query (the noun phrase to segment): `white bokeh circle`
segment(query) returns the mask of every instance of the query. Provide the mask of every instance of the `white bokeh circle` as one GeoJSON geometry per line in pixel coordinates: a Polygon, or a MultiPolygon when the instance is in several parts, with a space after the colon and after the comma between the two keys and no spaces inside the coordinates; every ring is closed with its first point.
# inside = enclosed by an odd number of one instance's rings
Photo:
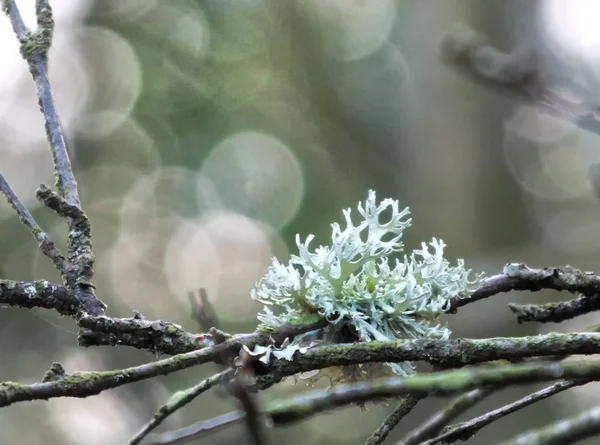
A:
{"type": "MultiPolygon", "coordinates": [[[[304,189],[303,177],[300,163],[290,148],[281,141],[268,134],[250,131],[232,135],[214,147],[204,163],[201,172],[201,177],[209,180],[213,185],[219,201],[225,208],[265,222],[277,229],[286,225],[296,214],[302,201],[304,189]]],[[[198,196],[204,196],[202,186],[201,181],[198,186],[198,196]]]]}

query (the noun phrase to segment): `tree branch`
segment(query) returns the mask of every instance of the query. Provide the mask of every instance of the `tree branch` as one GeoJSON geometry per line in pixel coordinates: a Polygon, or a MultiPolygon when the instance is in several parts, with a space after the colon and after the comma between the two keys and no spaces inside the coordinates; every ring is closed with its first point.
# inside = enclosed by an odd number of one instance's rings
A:
{"type": "Polygon", "coordinates": [[[122,386],[161,375],[165,375],[198,365],[213,361],[220,351],[218,344],[217,346],[179,355],[133,367],[113,371],[91,372],[77,372],[58,380],[31,384],[23,384],[12,382],[0,383],[0,407],[7,406],[20,401],[47,400],[51,398],[66,397],[84,398],[89,396],[98,394],[105,390],[122,386]]]}
{"type": "Polygon", "coordinates": [[[470,391],[460,396],[449,405],[437,413],[420,426],[415,429],[401,441],[395,445],[417,445],[421,444],[426,440],[436,435],[449,423],[479,402],[493,393],[497,389],[493,387],[488,387],[484,388],[478,388],[470,391]]]}
{"type": "Polygon", "coordinates": [[[393,428],[395,428],[400,421],[409,413],[410,413],[421,399],[412,395],[404,395],[401,399],[398,405],[388,417],[384,421],[372,434],[366,441],[364,445],[378,445],[384,442],[393,428]]]}
{"type": "Polygon", "coordinates": [[[149,436],[148,445],[173,445],[182,444],[220,430],[231,425],[243,422],[246,419],[244,413],[240,411],[234,411],[208,420],[204,420],[183,428],[149,436]]]}
{"type": "Polygon", "coordinates": [[[541,73],[538,54],[531,48],[525,48],[508,53],[504,53],[489,45],[484,36],[465,25],[458,25],[445,36],[441,44],[442,59],[450,66],[473,81],[493,91],[508,95],[513,98],[530,103],[541,108],[546,112],[560,119],[566,120],[581,128],[600,135],[600,106],[592,103],[580,92],[581,88],[573,84],[569,79],[552,77],[541,73]]]}
{"type": "Polygon", "coordinates": [[[460,423],[447,427],[442,434],[426,442],[421,445],[434,445],[438,443],[442,443],[446,444],[455,442],[460,440],[464,441],[469,439],[486,426],[503,417],[568,389],[588,383],[587,379],[579,381],[562,381],[533,393],[510,404],[484,414],[469,421],[460,423]]]}
{"type": "Polygon", "coordinates": [[[42,185],[36,195],[46,203],[48,198],[58,202],[62,200],[72,209],[78,208],[77,215],[69,216],[68,220],[69,230],[69,259],[61,269],[66,283],[81,303],[82,309],[90,315],[103,315],[106,305],[95,296],[92,283],[94,258],[91,246],[91,231],[88,217],[82,212],[77,184],[72,169],[58,114],[56,110],[49,80],[47,55],[52,42],[54,24],[51,7],[48,0],[36,0],[36,15],[38,28],[35,33],[25,27],[15,0],[4,0],[3,5],[21,46],[21,54],[28,64],[31,75],[36,85],[40,108],[46,123],[45,127],[53,162],[58,196],[42,185]]]}
{"type": "Polygon", "coordinates": [[[147,320],[141,314],[137,313],[131,318],[114,318],[103,316],[96,317],[84,316],[79,319],[78,323],[81,328],[78,339],[80,345],[86,347],[98,345],[125,345],[157,353],[173,355],[193,351],[215,345],[214,337],[209,334],[194,334],[186,331],[176,324],[159,320],[147,320]]]}
{"type": "Polygon", "coordinates": [[[0,172],[0,190],[6,197],[9,203],[16,212],[23,224],[28,227],[39,244],[40,251],[52,261],[61,274],[65,274],[65,259],[59,250],[55,246],[54,242],[49,239],[47,235],[36,222],[34,218],[12,189],[2,174],[0,172]]]}
{"type": "Polygon", "coordinates": [[[314,347],[301,354],[296,352],[292,362],[284,359],[275,360],[257,376],[257,387],[270,386],[283,378],[297,373],[330,367],[375,362],[425,361],[448,369],[497,360],[508,360],[513,361],[533,357],[554,357],[558,355],[587,354],[587,355],[600,353],[600,333],[583,333],[565,334],[551,333],[553,334],[525,337],[503,337],[484,339],[460,339],[439,340],[421,339],[390,342],[373,342],[314,347]]]}
{"type": "Polygon", "coordinates": [[[590,295],[584,295],[566,302],[559,302],[536,305],[532,304],[523,305],[511,303],[508,306],[513,313],[517,316],[517,323],[532,322],[549,323],[547,322],[557,323],[577,317],[591,312],[600,310],[600,294],[594,294],[590,295]]]}
{"type": "Polygon", "coordinates": [[[266,404],[265,411],[276,426],[287,425],[304,420],[317,414],[340,407],[409,394],[419,397],[452,395],[466,391],[490,385],[502,387],[513,384],[518,385],[536,382],[552,381],[558,379],[585,380],[591,381],[600,378],[600,360],[576,360],[557,363],[530,363],[515,365],[493,365],[427,374],[418,374],[404,378],[394,377],[337,386],[326,390],[317,390],[283,400],[276,400],[266,404]]]}
{"type": "Polygon", "coordinates": [[[567,445],[575,443],[587,438],[592,437],[600,433],[600,406],[595,408],[587,410],[576,416],[558,421],[545,427],[522,434],[513,439],[502,443],[502,445],[567,445]]]}
{"type": "MultiPolygon", "coordinates": [[[[84,372],[76,373],[58,382],[38,383],[27,385],[10,382],[0,384],[0,407],[9,405],[18,401],[45,399],[56,397],[85,397],[97,394],[107,389],[150,378],[155,376],[167,374],[198,365],[211,362],[220,363],[230,356],[234,358],[243,344],[251,347],[258,342],[266,342],[270,339],[288,338],[313,329],[320,324],[303,326],[283,325],[278,329],[267,330],[250,334],[236,335],[221,343],[203,347],[197,345],[196,350],[135,367],[115,371],[103,372],[84,372]]],[[[114,319],[105,317],[98,317],[108,321],[109,325],[114,319]]],[[[84,317],[83,320],[97,320],[95,317],[84,317]]],[[[152,329],[151,321],[146,329],[152,329]]],[[[159,327],[163,322],[157,322],[159,327]]]]}
{"type": "Polygon", "coordinates": [[[30,309],[36,307],[56,310],[59,314],[71,316],[77,313],[80,303],[72,294],[69,290],[64,287],[45,281],[38,281],[31,283],[0,279],[0,304],[12,306],[16,306],[30,309]]]}
{"type": "MultiPolygon", "coordinates": [[[[492,365],[426,374],[418,374],[406,377],[393,377],[336,386],[325,390],[315,390],[281,400],[273,400],[264,404],[263,415],[269,417],[275,427],[286,426],[309,418],[315,415],[337,408],[400,396],[409,396],[419,399],[431,396],[445,396],[457,394],[487,386],[499,389],[514,384],[518,385],[556,380],[562,378],[583,382],[600,379],[600,360],[577,360],[575,361],[544,363],[536,362],[514,365],[492,365]]],[[[151,442],[152,445],[168,445],[181,444],[229,424],[242,422],[245,413],[238,411],[207,421],[203,421],[180,430],[172,431],[155,436],[151,442]]]]}
{"type": "Polygon", "coordinates": [[[189,403],[206,391],[219,383],[227,381],[234,377],[235,371],[232,369],[227,369],[204,380],[192,387],[185,390],[176,392],[167,403],[159,408],[158,412],[154,415],[153,419],[140,429],[127,443],[127,445],[137,445],[153,430],[161,424],[165,419],[176,411],[189,403]]]}
{"type": "MultiPolygon", "coordinates": [[[[81,332],[79,338],[79,344],[83,346],[112,345],[124,345],[146,350],[168,354],[173,354],[192,351],[202,347],[209,346],[214,343],[213,334],[191,334],[171,323],[159,321],[140,322],[139,327],[134,318],[122,319],[106,317],[83,317],[80,322],[81,326],[89,329],[81,332]]],[[[291,340],[297,335],[324,327],[327,323],[324,319],[314,323],[303,325],[282,325],[278,327],[265,328],[253,333],[232,335],[221,333],[231,339],[238,347],[242,344],[252,347],[257,344],[267,344],[273,341],[277,344],[283,342],[287,337],[291,340]]]]}
{"type": "MultiPolygon", "coordinates": [[[[214,344],[212,334],[195,334],[187,332],[177,325],[162,321],[148,321],[138,314],[130,318],[114,318],[103,316],[98,317],[82,315],[77,323],[84,329],[80,332],[79,341],[81,346],[113,345],[124,345],[146,350],[168,354],[176,354],[191,351],[214,344]]],[[[555,267],[539,269],[530,268],[522,264],[508,264],[501,274],[490,277],[483,281],[470,297],[463,297],[453,300],[450,312],[454,312],[462,306],[500,293],[515,290],[524,290],[537,291],[543,289],[563,290],[573,293],[595,294],[600,288],[600,279],[594,274],[569,267],[555,267]]],[[[41,307],[56,310],[63,315],[72,315],[73,297],[68,297],[68,290],[60,286],[48,284],[48,288],[42,295],[46,298],[50,298],[53,291],[58,293],[51,302],[44,302],[41,298],[31,299],[30,287],[36,288],[36,283],[23,283],[4,280],[5,287],[11,287],[10,302],[6,293],[0,295],[0,304],[2,298],[6,299],[5,303],[24,307],[41,307]],[[63,300],[70,302],[67,308],[61,304],[63,300]]],[[[244,344],[267,344],[271,337],[280,344],[287,336],[291,339],[298,334],[326,326],[325,319],[306,326],[294,325],[285,325],[252,333],[235,335],[244,344]]],[[[425,345],[431,348],[431,341],[426,341],[425,345]]],[[[358,349],[365,348],[367,344],[361,344],[358,349]]],[[[414,347],[424,347],[415,343],[414,347]]]]}
{"type": "Polygon", "coordinates": [[[77,299],[81,301],[83,312],[96,316],[103,315],[106,305],[97,298],[94,293],[94,285],[92,284],[94,257],[92,252],[91,235],[91,227],[88,217],[78,205],[74,205],[42,184],[36,192],[36,196],[59,215],[67,219],[69,226],[69,260],[64,278],[68,287],[74,291],[77,299]]]}
{"type": "MultiPolygon", "coordinates": [[[[77,373],[57,382],[39,383],[28,385],[9,383],[0,384],[0,407],[26,400],[47,399],[53,397],[85,397],[96,394],[106,389],[115,387],[156,376],[170,373],[205,363],[221,361],[226,354],[237,354],[241,346],[243,341],[250,342],[260,337],[246,336],[243,340],[234,337],[220,344],[139,366],[110,372],[91,372],[77,373]]],[[[557,348],[564,350],[571,348],[569,353],[576,354],[595,353],[600,346],[600,334],[551,334],[545,336],[515,339],[463,340],[457,342],[469,345],[466,350],[456,350],[456,346],[438,351],[439,355],[447,358],[451,349],[454,363],[496,360],[512,355],[506,351],[512,352],[514,357],[538,355],[555,355],[560,352],[557,348]],[[468,357],[472,352],[470,348],[474,350],[492,348],[492,350],[474,359],[468,357]],[[528,343],[534,344],[533,348],[528,343]]],[[[389,342],[389,345],[382,342],[378,347],[382,354],[369,357],[364,355],[364,344],[356,344],[353,348],[363,348],[363,353],[346,346],[314,348],[318,352],[325,348],[330,348],[325,357],[330,357],[330,362],[308,360],[301,360],[315,351],[310,349],[305,355],[299,355],[296,360],[302,362],[297,370],[285,364],[281,368],[290,375],[303,371],[318,369],[326,366],[383,361],[404,361],[407,357],[395,357],[390,355],[403,350],[402,342],[389,342]],[[344,352],[350,357],[343,357],[336,348],[344,352]]],[[[435,350],[430,348],[422,349],[418,353],[409,346],[408,351],[415,358],[420,357],[425,360],[435,360],[435,350]]],[[[273,366],[283,363],[295,363],[285,360],[277,360],[273,366]]],[[[418,341],[406,341],[414,346],[418,341]]],[[[397,396],[402,394],[390,394],[390,396],[397,396]]]]}
{"type": "Polygon", "coordinates": [[[37,88],[40,108],[46,122],[46,130],[55,169],[56,185],[61,194],[69,204],[80,207],[77,183],[74,177],[59,118],[55,105],[48,76],[48,70],[47,55],[52,43],[53,29],[54,25],[51,6],[47,0],[36,0],[36,13],[38,29],[35,33],[25,27],[15,0],[4,0],[5,11],[9,17],[14,31],[21,45],[21,54],[29,66],[30,71],[37,88]]]}
{"type": "Polygon", "coordinates": [[[449,313],[455,313],[458,308],[495,295],[515,290],[536,292],[545,289],[549,289],[593,296],[600,293],[600,278],[592,272],[585,272],[570,266],[541,268],[531,268],[523,263],[509,263],[504,268],[502,273],[485,279],[471,295],[466,297],[460,296],[453,299],[449,313]]]}

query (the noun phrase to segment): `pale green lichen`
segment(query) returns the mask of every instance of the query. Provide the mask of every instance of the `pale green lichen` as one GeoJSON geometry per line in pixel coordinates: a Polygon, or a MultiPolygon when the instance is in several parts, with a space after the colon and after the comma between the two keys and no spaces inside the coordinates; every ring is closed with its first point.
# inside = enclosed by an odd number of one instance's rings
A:
{"type": "MultiPolygon", "coordinates": [[[[287,265],[274,259],[266,274],[251,292],[251,298],[265,305],[258,317],[263,325],[272,326],[295,321],[311,314],[326,318],[329,324],[323,329],[298,337],[291,344],[294,350],[316,341],[322,343],[385,341],[409,338],[422,338],[447,339],[451,333],[441,316],[449,307],[451,299],[468,293],[481,277],[477,275],[472,281],[462,259],[453,267],[443,256],[445,243],[435,239],[400,259],[391,260],[389,256],[403,250],[402,234],[411,224],[408,208],[400,211],[398,201],[385,199],[377,205],[375,192],[370,190],[367,201],[358,204],[358,212],[362,219],[356,226],[352,220],[350,209],[343,211],[346,227],[343,231],[338,223],[332,224],[331,246],[321,246],[310,252],[309,246],[314,237],[310,234],[303,244],[297,235],[298,255],[293,255],[287,265]]],[[[394,373],[404,375],[412,370],[410,363],[389,363],[388,365],[394,373]]],[[[279,351],[277,355],[292,360],[292,355],[279,351]]],[[[355,374],[357,369],[347,370],[343,374],[355,374]]]]}

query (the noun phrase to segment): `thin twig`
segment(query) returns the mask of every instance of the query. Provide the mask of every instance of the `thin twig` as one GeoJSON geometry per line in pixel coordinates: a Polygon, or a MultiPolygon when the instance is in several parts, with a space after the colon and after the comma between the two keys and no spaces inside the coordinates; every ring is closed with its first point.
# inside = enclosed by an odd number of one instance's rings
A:
{"type": "Polygon", "coordinates": [[[497,389],[493,387],[487,387],[485,388],[478,388],[470,391],[460,396],[449,405],[434,415],[423,424],[416,428],[402,440],[395,445],[417,445],[421,444],[426,440],[436,435],[447,425],[452,421],[479,402],[493,393],[497,389]]]}
{"type": "MultiPolygon", "coordinates": [[[[244,419],[250,440],[253,445],[265,445],[268,441],[268,435],[265,430],[264,424],[264,420],[261,415],[260,411],[258,398],[249,391],[249,386],[253,379],[254,375],[254,371],[248,360],[243,360],[236,362],[233,361],[233,356],[223,353],[220,361],[227,366],[234,363],[239,373],[230,381],[225,384],[225,388],[229,394],[236,398],[240,406],[244,413],[244,419]]],[[[199,289],[198,298],[189,297],[192,308],[192,317],[196,319],[202,329],[211,332],[220,332],[221,327],[217,313],[212,304],[210,302],[205,288],[199,289]]],[[[221,335],[220,344],[227,339],[221,335]]]]}
{"type": "Polygon", "coordinates": [[[460,296],[452,300],[449,313],[454,313],[458,308],[495,295],[515,290],[536,292],[545,289],[549,289],[587,295],[597,295],[600,291],[600,277],[593,273],[579,270],[569,266],[540,268],[531,268],[523,263],[509,263],[504,268],[502,273],[483,280],[476,290],[470,295],[465,297],[460,296]]]}
{"type": "Polygon", "coordinates": [[[202,331],[207,331],[212,328],[221,329],[221,325],[213,305],[209,301],[207,292],[205,288],[200,288],[197,293],[191,291],[188,296],[190,301],[190,305],[192,310],[192,319],[197,321],[202,331]]]}
{"type": "Polygon", "coordinates": [[[153,430],[157,427],[168,417],[176,411],[191,402],[197,397],[212,387],[233,377],[235,371],[232,369],[227,369],[204,380],[192,387],[185,390],[176,392],[165,405],[161,406],[150,422],[145,425],[127,442],[127,445],[137,445],[153,430]]]}
{"type": "Polygon", "coordinates": [[[218,345],[214,347],[175,356],[169,358],[132,367],[112,371],[92,372],[80,372],[74,373],[59,381],[28,384],[22,384],[14,382],[8,382],[0,383],[0,407],[7,406],[21,401],[44,400],[60,397],[68,397],[83,398],[100,393],[105,390],[120,387],[135,382],[175,372],[212,361],[221,352],[218,345]]]}
{"type": "Polygon", "coordinates": [[[563,302],[557,302],[542,304],[527,304],[523,305],[519,304],[511,303],[508,306],[513,313],[517,316],[517,323],[531,322],[548,323],[548,322],[557,323],[577,317],[591,312],[600,310],[600,294],[595,294],[591,295],[582,295],[578,298],[563,302]]]}
{"type": "Polygon", "coordinates": [[[86,216],[80,207],[69,203],[68,201],[58,194],[44,185],[40,185],[36,191],[36,197],[48,207],[56,212],[59,216],[76,220],[83,220],[87,218],[86,216]]]}
{"type": "MultiPolygon", "coordinates": [[[[235,396],[242,408],[244,413],[243,418],[245,420],[253,445],[261,445],[267,443],[264,428],[264,424],[257,401],[254,395],[249,392],[247,378],[253,374],[251,368],[244,366],[240,368],[235,365],[237,373],[234,377],[234,371],[230,368],[223,371],[228,373],[228,378],[209,382],[213,384],[222,382],[230,395],[235,396]]],[[[206,292],[203,288],[199,294],[199,298],[195,298],[194,294],[190,292],[190,301],[192,309],[192,316],[199,324],[201,328],[208,331],[208,335],[204,335],[198,338],[204,343],[203,347],[220,345],[220,355],[214,358],[226,367],[232,364],[234,355],[231,348],[223,347],[223,343],[227,342],[232,343],[232,336],[224,333],[220,330],[220,326],[216,312],[209,301],[206,292]]],[[[182,407],[194,398],[200,393],[204,391],[207,380],[194,387],[177,393],[174,402],[170,402],[163,406],[155,416],[132,440],[129,445],[136,444],[153,429],[157,426],[169,415],[182,407]]],[[[139,319],[142,314],[138,314],[139,319]]]]}
{"type": "Polygon", "coordinates": [[[254,394],[249,391],[249,378],[245,378],[239,374],[228,386],[228,390],[238,401],[244,413],[244,419],[246,424],[246,428],[249,433],[250,443],[254,445],[264,445],[269,443],[268,436],[265,427],[265,422],[261,412],[257,398],[254,394]]]}
{"type": "Polygon", "coordinates": [[[396,427],[399,422],[409,413],[412,411],[419,401],[420,398],[411,395],[407,395],[402,397],[400,402],[388,417],[383,422],[371,435],[366,441],[364,445],[379,445],[387,438],[392,429],[396,427]]]}
{"type": "Polygon", "coordinates": [[[505,441],[500,445],[567,445],[576,443],[584,439],[600,434],[600,406],[587,410],[576,416],[558,421],[542,428],[523,433],[511,440],[505,441]]]}
{"type": "Polygon", "coordinates": [[[103,315],[106,305],[95,296],[93,282],[92,284],[94,259],[91,241],[91,227],[88,217],[78,205],[74,205],[55,192],[42,185],[36,192],[36,196],[59,215],[67,218],[69,229],[69,251],[68,268],[65,275],[66,284],[75,294],[76,298],[81,302],[83,312],[95,316],[103,315]]]}
{"type": "Polygon", "coordinates": [[[181,429],[169,431],[159,434],[149,436],[148,445],[180,445],[200,438],[207,434],[213,433],[219,431],[224,428],[244,421],[244,413],[240,411],[236,411],[215,417],[209,420],[201,421],[181,429]]]}
{"type": "Polygon", "coordinates": [[[0,190],[6,197],[9,203],[16,212],[23,224],[28,227],[39,244],[40,251],[52,261],[61,274],[65,274],[65,259],[59,250],[37,223],[34,218],[12,189],[2,174],[0,172],[0,190]]]}
{"type": "Polygon", "coordinates": [[[74,177],[59,118],[55,105],[48,77],[47,53],[52,43],[53,27],[54,25],[51,6],[47,0],[36,0],[36,15],[39,29],[34,33],[27,29],[24,24],[15,0],[5,0],[5,10],[9,17],[15,33],[21,45],[21,53],[24,59],[28,62],[33,79],[36,84],[40,107],[46,122],[46,130],[54,163],[57,188],[69,204],[80,207],[77,183],[74,177]]]}
{"type": "Polygon", "coordinates": [[[434,445],[440,443],[449,444],[461,440],[467,440],[473,436],[483,428],[495,421],[503,417],[568,389],[588,383],[588,381],[562,381],[526,396],[510,404],[484,414],[468,421],[449,426],[445,429],[443,433],[432,439],[423,443],[422,445],[434,445]]]}

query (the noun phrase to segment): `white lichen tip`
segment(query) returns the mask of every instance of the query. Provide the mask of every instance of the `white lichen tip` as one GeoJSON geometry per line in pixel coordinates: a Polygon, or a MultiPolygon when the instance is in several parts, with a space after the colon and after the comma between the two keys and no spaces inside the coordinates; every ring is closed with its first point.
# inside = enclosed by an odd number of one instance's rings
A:
{"type": "MultiPolygon", "coordinates": [[[[276,325],[293,321],[311,315],[325,317],[331,324],[323,330],[321,338],[325,342],[334,338],[342,326],[350,327],[358,341],[387,340],[422,337],[435,338],[447,338],[450,332],[439,316],[448,309],[451,298],[468,293],[469,289],[480,277],[469,280],[470,271],[465,268],[462,259],[453,267],[443,256],[445,244],[440,240],[434,239],[401,260],[389,260],[389,255],[403,250],[402,237],[404,230],[411,226],[408,207],[400,211],[398,201],[386,198],[377,205],[375,191],[369,191],[367,200],[356,207],[362,220],[355,225],[349,209],[343,211],[346,226],[343,230],[337,222],[332,224],[331,246],[318,246],[313,252],[309,247],[315,236],[309,235],[303,244],[297,235],[298,255],[293,255],[286,266],[275,259],[265,275],[251,292],[252,299],[264,304],[264,310],[257,316],[264,325],[276,325]]],[[[388,364],[395,373],[403,374],[412,368],[406,364],[388,364]]]]}

